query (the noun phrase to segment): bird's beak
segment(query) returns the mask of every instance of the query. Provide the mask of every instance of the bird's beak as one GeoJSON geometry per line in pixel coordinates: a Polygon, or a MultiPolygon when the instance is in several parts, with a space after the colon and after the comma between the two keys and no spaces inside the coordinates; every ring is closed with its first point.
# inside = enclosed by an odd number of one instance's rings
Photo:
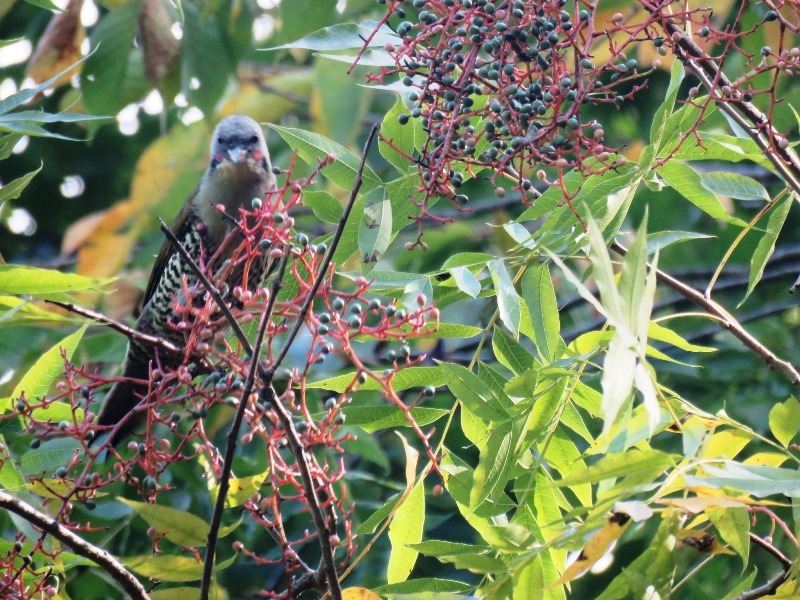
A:
{"type": "Polygon", "coordinates": [[[239,146],[228,149],[227,152],[228,156],[231,162],[238,163],[242,161],[247,155],[247,149],[239,146]]]}

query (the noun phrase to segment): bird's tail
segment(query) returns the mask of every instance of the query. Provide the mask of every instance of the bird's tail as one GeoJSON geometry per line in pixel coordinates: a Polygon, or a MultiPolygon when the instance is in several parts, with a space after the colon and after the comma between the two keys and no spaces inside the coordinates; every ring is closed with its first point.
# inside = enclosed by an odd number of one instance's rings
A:
{"type": "Polygon", "coordinates": [[[106,395],[96,422],[98,425],[109,426],[115,426],[124,420],[111,434],[108,441],[111,445],[115,446],[140,424],[144,415],[133,410],[147,393],[148,387],[142,380],[147,381],[149,377],[149,366],[147,362],[128,356],[123,375],[124,379],[116,382],[106,395]]]}

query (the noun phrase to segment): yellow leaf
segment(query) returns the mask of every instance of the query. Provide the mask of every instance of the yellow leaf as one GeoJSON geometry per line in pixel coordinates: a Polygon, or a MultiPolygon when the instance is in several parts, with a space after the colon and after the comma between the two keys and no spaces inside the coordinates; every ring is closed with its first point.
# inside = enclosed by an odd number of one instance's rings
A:
{"type": "Polygon", "coordinates": [[[576,560],[566,568],[559,580],[547,588],[554,587],[565,584],[576,579],[587,571],[605,555],[615,542],[619,539],[631,522],[631,517],[625,513],[619,512],[612,514],[606,521],[602,528],[589,539],[576,560]]]}
{"type": "Polygon", "coordinates": [[[698,531],[690,529],[682,529],[677,532],[676,537],[679,543],[693,548],[699,552],[712,555],[722,554],[735,555],[736,553],[730,549],[718,543],[716,537],[713,533],[709,532],[698,531]]]}
{"type": "Polygon", "coordinates": [[[788,458],[788,456],[784,454],[771,452],[759,452],[742,461],[745,465],[780,467],[788,458]]]}
{"type": "Polygon", "coordinates": [[[359,587],[354,587],[342,590],[342,596],[343,600],[381,600],[380,596],[368,589],[359,587]]]}
{"type": "Polygon", "coordinates": [[[753,436],[740,430],[731,429],[715,432],[706,446],[702,456],[705,459],[720,458],[733,459],[752,439],[753,436]]]}
{"type": "MultiPolygon", "coordinates": [[[[86,37],[86,32],[80,17],[83,0],[70,0],[63,12],[53,15],[44,33],[39,40],[36,49],[27,64],[26,75],[38,83],[44,82],[78,62],[83,58],[81,47],[86,37]]],[[[69,83],[76,74],[80,72],[81,67],[77,66],[59,77],[52,87],[56,87],[69,83]]]]}

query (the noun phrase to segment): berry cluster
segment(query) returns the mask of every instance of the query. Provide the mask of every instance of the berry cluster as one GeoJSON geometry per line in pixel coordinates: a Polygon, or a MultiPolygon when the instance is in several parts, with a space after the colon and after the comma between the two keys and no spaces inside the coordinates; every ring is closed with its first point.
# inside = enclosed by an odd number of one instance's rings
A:
{"type": "MultiPolygon", "coordinates": [[[[244,404],[244,429],[239,437],[243,444],[260,444],[265,455],[264,476],[247,495],[233,500],[282,547],[281,557],[261,556],[238,541],[233,548],[261,564],[283,563],[288,588],[281,592],[264,591],[269,597],[294,598],[292,574],[307,578],[312,571],[303,558],[310,541],[326,534],[340,568],[349,562],[355,549],[355,538],[340,488],[345,472],[342,443],[354,435],[343,430],[346,408],[355,393],[373,379],[380,394],[403,411],[432,457],[427,437],[414,422],[410,408],[392,390],[391,381],[396,371],[418,363],[425,357],[413,355],[407,340],[434,331],[438,324],[438,311],[423,294],[409,307],[374,297],[368,280],[360,276],[348,290],[334,288],[334,266],[324,260],[330,248],[324,242],[312,243],[306,234],[294,230],[294,220],[287,212],[302,202],[303,191],[334,157],[328,156],[305,179],[288,180],[284,186],[229,217],[236,225],[218,252],[228,244],[237,244],[220,269],[214,256],[202,256],[198,264],[210,281],[228,281],[227,270],[241,272],[242,285],[218,290],[238,326],[247,329],[258,323],[269,307],[273,311],[265,326],[261,370],[277,363],[287,341],[298,339],[289,365],[283,363],[267,386],[260,375],[248,389],[252,359],[239,337],[226,331],[226,315],[205,285],[186,283],[175,304],[172,327],[183,336],[183,364],[156,360],[151,369],[148,392],[134,412],[146,415],[144,435],[133,437],[124,448],[102,448],[102,443],[90,444],[100,433],[94,421],[95,390],[111,383],[90,368],[75,366],[63,355],[66,376],[53,396],[44,398],[15,397],[15,410],[0,416],[0,424],[17,423],[34,437],[30,446],[36,450],[54,436],[71,437],[83,447],[62,464],[49,468],[33,481],[47,492],[56,519],[75,530],[84,527],[73,513],[76,503],[92,511],[104,489],[117,482],[135,487],[144,500],[155,503],[161,493],[175,488],[170,468],[185,460],[204,466],[208,480],[219,481],[224,465],[205,422],[244,404]],[[356,368],[354,378],[338,395],[323,398],[306,386],[316,367],[331,357],[356,368]],[[372,371],[358,357],[364,338],[398,342],[398,349],[390,351],[385,371],[372,371]],[[326,517],[326,531],[307,530],[296,536],[284,522],[286,516],[309,510],[311,501],[318,502],[326,517]],[[248,275],[267,257],[286,264],[263,289],[248,285],[248,275]],[[309,499],[297,453],[303,454],[317,499],[309,499]],[[286,334],[299,323],[306,335],[292,338],[286,334]],[[101,451],[110,453],[111,461],[98,460],[101,451]],[[314,293],[308,312],[301,311],[314,293]]],[[[165,552],[164,534],[154,529],[148,533],[154,552],[165,552]]],[[[421,389],[417,402],[433,392],[421,389]]],[[[158,347],[157,358],[170,348],[158,347]]]]}
{"type": "Polygon", "coordinates": [[[438,195],[448,197],[459,207],[468,200],[457,192],[467,177],[488,166],[491,170],[490,178],[501,193],[498,177],[510,177],[528,201],[535,197],[530,180],[524,175],[534,167],[555,167],[560,173],[572,166],[591,173],[613,168],[619,160],[605,144],[604,129],[596,120],[583,117],[582,106],[601,103],[620,104],[644,86],[638,62],[614,45],[609,60],[597,64],[591,51],[602,37],[609,43],[620,22],[613,21],[597,32],[594,12],[585,9],[570,11],[565,0],[524,1],[518,0],[378,0],[389,9],[381,24],[399,21],[395,28],[403,43],[385,46],[397,65],[368,76],[377,82],[396,75],[409,90],[410,113],[398,117],[401,125],[418,118],[428,135],[419,157],[410,157],[418,162],[426,197],[438,195]],[[626,93],[616,92],[624,84],[626,93]]]}

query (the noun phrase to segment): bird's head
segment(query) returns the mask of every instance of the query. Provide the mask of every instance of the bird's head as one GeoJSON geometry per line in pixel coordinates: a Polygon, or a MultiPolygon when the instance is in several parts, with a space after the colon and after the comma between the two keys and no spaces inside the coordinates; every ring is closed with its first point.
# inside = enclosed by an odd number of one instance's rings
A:
{"type": "Polygon", "coordinates": [[[270,170],[268,153],[263,133],[259,124],[251,118],[241,115],[235,115],[224,118],[217,126],[214,132],[211,144],[211,168],[215,169],[219,165],[227,162],[236,165],[259,166],[266,170],[270,170]]]}

